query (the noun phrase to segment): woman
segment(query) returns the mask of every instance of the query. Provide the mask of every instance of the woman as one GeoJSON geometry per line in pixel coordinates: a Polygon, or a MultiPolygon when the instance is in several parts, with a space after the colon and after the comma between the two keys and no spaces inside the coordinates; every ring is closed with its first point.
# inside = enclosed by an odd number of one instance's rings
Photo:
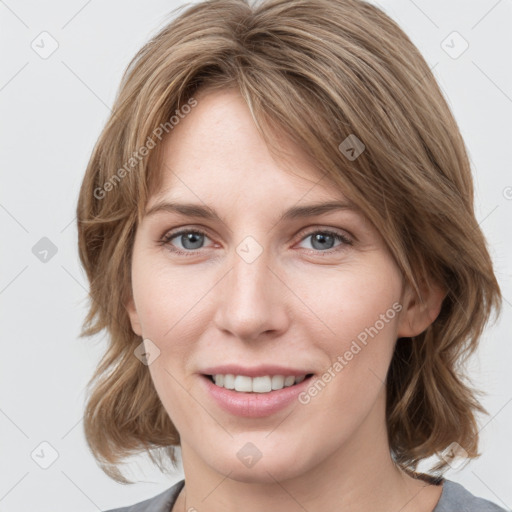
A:
{"type": "Polygon", "coordinates": [[[108,330],[110,345],[94,376],[85,416],[86,439],[103,470],[118,482],[128,482],[116,466],[129,455],[145,450],[163,471],[179,445],[185,478],[161,494],[135,505],[130,511],[326,510],[427,512],[503,510],[442,476],[444,469],[478,456],[477,412],[485,412],[463,377],[460,362],[474,350],[493,309],[499,310],[501,296],[485,241],[474,215],[471,169],[458,127],[424,59],[400,28],[378,8],[358,0],[266,0],[253,7],[243,0],[215,0],[191,6],[140,50],[126,72],[110,118],[92,154],[80,192],[77,211],[80,256],[90,282],[92,302],[82,335],[108,330]],[[420,462],[435,455],[439,461],[428,474],[415,472],[420,462]]]}

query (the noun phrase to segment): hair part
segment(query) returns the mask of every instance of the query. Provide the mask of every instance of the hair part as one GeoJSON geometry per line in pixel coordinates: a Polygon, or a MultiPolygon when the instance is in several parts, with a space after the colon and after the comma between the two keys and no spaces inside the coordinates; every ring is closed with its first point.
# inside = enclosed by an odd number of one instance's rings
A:
{"type": "MultiPolygon", "coordinates": [[[[163,471],[168,460],[176,467],[175,447],[179,445],[179,435],[159,399],[148,370],[132,353],[143,339],[133,332],[125,306],[131,297],[131,259],[135,233],[149,198],[162,182],[161,137],[173,136],[171,120],[207,90],[236,87],[246,101],[260,134],[274,153],[282,154],[273,137],[283,132],[308,152],[325,178],[358,205],[383,236],[403,275],[421,300],[421,283],[441,282],[447,292],[437,319],[418,337],[398,339],[387,377],[386,415],[390,448],[397,465],[408,472],[416,470],[418,463],[457,441],[472,458],[478,456],[478,431],[476,414],[485,412],[464,374],[462,364],[474,350],[492,311],[501,307],[501,296],[484,236],[474,215],[472,174],[464,143],[454,118],[426,61],[398,25],[378,8],[361,0],[266,0],[251,6],[247,0],[209,0],[189,7],[145,44],[126,68],[111,115],[92,152],[80,190],[77,213],[80,258],[90,283],[90,306],[80,336],[89,336],[107,330],[109,346],[89,383],[91,390],[83,419],[87,443],[104,472],[120,483],[130,483],[117,468],[127,456],[145,451],[163,471]],[[354,135],[366,145],[364,151],[352,162],[338,148],[348,135],[354,135]]],[[[448,464],[442,459],[432,470],[441,472],[448,464]]]]}

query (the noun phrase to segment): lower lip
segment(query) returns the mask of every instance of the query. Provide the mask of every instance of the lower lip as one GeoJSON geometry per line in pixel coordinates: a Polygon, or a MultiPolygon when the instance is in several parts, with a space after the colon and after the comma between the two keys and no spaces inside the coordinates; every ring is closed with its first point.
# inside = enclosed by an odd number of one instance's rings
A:
{"type": "Polygon", "coordinates": [[[201,378],[205,385],[207,391],[219,406],[224,410],[236,416],[251,418],[263,417],[271,415],[285,408],[297,399],[298,395],[309,386],[311,377],[304,379],[301,383],[278,390],[265,393],[257,393],[239,392],[221,387],[214,384],[208,377],[201,375],[201,378]]]}

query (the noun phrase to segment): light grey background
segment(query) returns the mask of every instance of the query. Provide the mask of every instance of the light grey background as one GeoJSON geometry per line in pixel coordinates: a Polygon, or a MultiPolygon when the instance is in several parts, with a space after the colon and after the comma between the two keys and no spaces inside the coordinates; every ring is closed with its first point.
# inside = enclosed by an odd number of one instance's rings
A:
{"type": "MultiPolygon", "coordinates": [[[[77,338],[86,309],[87,281],[78,261],[75,210],[79,187],[91,150],[106,120],[124,68],[144,42],[169,20],[169,12],[182,2],[157,0],[144,2],[57,0],[48,2],[0,0],[0,110],[1,170],[0,217],[2,238],[0,296],[2,338],[0,416],[1,449],[0,510],[14,512],[32,510],[43,512],[96,511],[133,503],[155,495],[183,477],[179,472],[169,480],[141,456],[129,464],[129,475],[141,482],[130,487],[115,483],[100,471],[85,444],[82,428],[85,387],[105,347],[105,338],[81,339],[77,338]],[[31,250],[45,236],[55,245],[57,252],[43,263],[31,250]],[[51,462],[52,449],[40,443],[49,443],[59,456],[46,470],[38,464],[51,462]],[[52,37],[59,46],[47,59],[39,54],[51,49],[52,37]],[[52,36],[39,36],[45,30],[52,36]]],[[[380,0],[379,5],[398,22],[422,52],[439,81],[467,143],[475,175],[477,215],[488,241],[505,300],[500,322],[486,330],[479,352],[470,365],[475,384],[488,394],[483,401],[491,416],[482,422],[481,457],[459,471],[450,470],[445,476],[463,484],[472,492],[509,509],[512,505],[512,379],[511,262],[512,180],[510,159],[512,106],[512,0],[435,0],[380,0]],[[444,50],[456,52],[462,43],[452,32],[457,31],[470,47],[456,59],[444,50]]]]}

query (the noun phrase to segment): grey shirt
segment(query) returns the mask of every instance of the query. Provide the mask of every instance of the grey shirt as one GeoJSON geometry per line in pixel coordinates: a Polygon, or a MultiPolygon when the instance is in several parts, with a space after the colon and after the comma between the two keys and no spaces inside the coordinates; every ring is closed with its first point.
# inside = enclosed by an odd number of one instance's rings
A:
{"type": "MultiPolygon", "coordinates": [[[[439,500],[433,512],[506,512],[504,509],[489,501],[481,498],[476,497],[467,490],[461,485],[450,480],[442,479],[443,489],[439,500]]],[[[130,506],[121,508],[111,509],[104,512],[170,512],[180,492],[184,485],[185,481],[181,480],[165,491],[151,498],[130,506]]]]}

